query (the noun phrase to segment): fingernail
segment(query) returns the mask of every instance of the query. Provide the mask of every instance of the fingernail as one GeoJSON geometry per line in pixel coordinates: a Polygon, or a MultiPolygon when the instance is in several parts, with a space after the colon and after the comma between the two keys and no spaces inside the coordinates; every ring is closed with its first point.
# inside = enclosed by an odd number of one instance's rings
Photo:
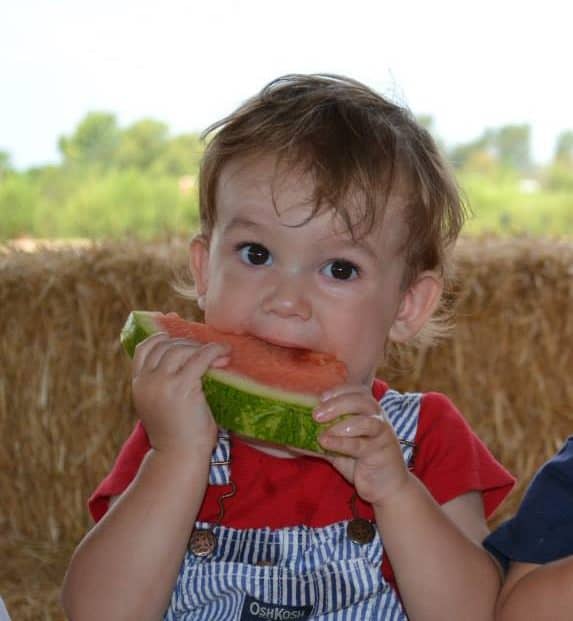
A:
{"type": "Polygon", "coordinates": [[[213,362],[212,366],[215,367],[223,367],[229,364],[230,360],[230,356],[223,356],[219,358],[218,358],[213,362]]]}
{"type": "Polygon", "coordinates": [[[323,420],[326,415],[326,412],[323,410],[319,408],[316,408],[314,412],[314,419],[318,421],[323,420]]]}

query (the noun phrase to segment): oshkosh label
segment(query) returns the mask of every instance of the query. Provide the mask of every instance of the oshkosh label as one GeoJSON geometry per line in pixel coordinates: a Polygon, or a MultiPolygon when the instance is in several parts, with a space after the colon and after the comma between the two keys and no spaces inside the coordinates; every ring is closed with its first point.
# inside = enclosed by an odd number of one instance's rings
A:
{"type": "Polygon", "coordinates": [[[246,595],[241,613],[240,621],[303,621],[308,619],[312,610],[312,606],[290,606],[268,603],[260,601],[250,596],[246,595]]]}

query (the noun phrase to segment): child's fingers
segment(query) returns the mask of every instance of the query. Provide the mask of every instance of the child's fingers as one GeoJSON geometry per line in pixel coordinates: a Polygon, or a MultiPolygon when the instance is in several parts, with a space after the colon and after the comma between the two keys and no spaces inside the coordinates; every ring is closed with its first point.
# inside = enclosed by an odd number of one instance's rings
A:
{"type": "Polygon", "coordinates": [[[320,402],[326,402],[334,398],[345,394],[358,392],[367,394],[371,394],[370,389],[366,387],[361,385],[351,384],[340,384],[322,393],[320,397],[320,402]]]}
{"type": "Polygon", "coordinates": [[[181,338],[171,338],[163,342],[158,342],[148,356],[145,366],[147,370],[153,371],[161,367],[165,371],[170,372],[175,371],[181,366],[177,364],[177,359],[186,356],[185,352],[190,353],[201,347],[201,344],[189,339],[181,338]],[[175,361],[171,360],[175,357],[175,361]]]}
{"type": "Polygon", "coordinates": [[[148,337],[144,340],[137,344],[133,358],[133,375],[136,376],[140,374],[146,365],[149,356],[154,349],[158,344],[167,342],[169,339],[169,335],[165,332],[158,332],[148,337]]]}
{"type": "MultiPolygon", "coordinates": [[[[362,435],[349,437],[338,436],[328,433],[319,436],[319,442],[324,449],[339,454],[358,459],[372,452],[373,446],[373,436],[366,436],[362,435]]],[[[376,451],[379,452],[379,447],[376,451]]]]}
{"type": "Polygon", "coordinates": [[[329,451],[357,459],[368,450],[370,442],[362,436],[350,438],[340,437],[334,436],[330,434],[324,434],[319,437],[319,442],[323,448],[329,451]]]}
{"type": "MultiPolygon", "coordinates": [[[[167,373],[175,373],[190,360],[193,354],[205,346],[185,338],[170,338],[167,333],[156,333],[138,345],[134,359],[134,377],[144,372],[150,372],[160,368],[167,373]]],[[[218,348],[221,352],[218,356],[228,353],[230,347],[219,343],[218,348]]],[[[225,361],[220,359],[217,366],[223,366],[225,361]]]]}
{"type": "Polygon", "coordinates": [[[178,340],[172,340],[167,343],[160,343],[149,356],[148,361],[149,370],[161,369],[165,373],[169,374],[176,373],[198,349],[201,346],[187,340],[182,339],[178,340]]]}
{"type": "Polygon", "coordinates": [[[355,414],[378,415],[380,411],[380,406],[370,393],[360,387],[355,387],[354,389],[339,393],[326,399],[320,401],[319,405],[314,409],[313,416],[319,422],[328,422],[344,414],[355,414]]]}
{"type": "Polygon", "coordinates": [[[186,382],[190,375],[194,378],[201,376],[212,366],[224,366],[230,351],[230,346],[218,343],[209,343],[193,351],[185,362],[178,368],[177,375],[186,382]]]}
{"type": "Polygon", "coordinates": [[[380,415],[360,415],[346,418],[335,424],[319,436],[319,442],[325,449],[353,457],[358,459],[367,453],[377,452],[394,442],[394,433],[390,424],[380,415]]]}
{"type": "Polygon", "coordinates": [[[357,416],[349,416],[331,426],[325,433],[331,436],[340,437],[371,437],[382,433],[385,424],[379,417],[372,415],[359,415],[357,416]]]}

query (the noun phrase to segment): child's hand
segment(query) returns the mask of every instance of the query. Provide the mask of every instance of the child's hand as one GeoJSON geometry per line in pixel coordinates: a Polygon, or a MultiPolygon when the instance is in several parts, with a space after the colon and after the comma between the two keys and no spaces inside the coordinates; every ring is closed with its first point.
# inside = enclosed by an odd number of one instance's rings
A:
{"type": "Polygon", "coordinates": [[[384,417],[379,404],[372,396],[370,389],[362,386],[343,385],[325,393],[322,397],[320,405],[315,408],[314,416],[317,421],[324,423],[331,421],[344,414],[352,413],[352,416],[334,424],[318,438],[320,443],[326,450],[342,454],[327,457],[338,471],[355,487],[358,494],[362,499],[374,505],[381,504],[405,488],[411,479],[396,435],[391,425],[384,417]]]}
{"type": "Polygon", "coordinates": [[[201,345],[187,339],[173,339],[163,332],[149,337],[136,347],[133,363],[132,380],[133,399],[136,410],[149,436],[151,446],[156,450],[195,454],[199,451],[210,455],[217,442],[217,427],[203,393],[201,379],[209,367],[224,366],[228,361],[228,347],[220,344],[201,345]]]}

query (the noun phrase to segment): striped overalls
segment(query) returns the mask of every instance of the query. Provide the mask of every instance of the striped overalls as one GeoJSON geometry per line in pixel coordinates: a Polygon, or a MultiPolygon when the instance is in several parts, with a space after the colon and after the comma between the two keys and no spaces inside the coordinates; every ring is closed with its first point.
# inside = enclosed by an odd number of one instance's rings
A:
{"type": "MultiPolygon", "coordinates": [[[[347,521],[342,521],[320,528],[297,526],[278,529],[263,528],[239,530],[223,526],[215,526],[214,531],[219,543],[212,556],[200,559],[187,551],[164,621],[296,621],[309,619],[322,621],[367,620],[401,621],[407,618],[396,593],[384,579],[381,572],[383,548],[377,529],[373,542],[366,544],[353,543],[346,535],[347,521]]],[[[401,394],[388,389],[381,401],[382,407],[400,438],[414,443],[422,394],[412,393],[401,394]]],[[[210,484],[221,485],[229,482],[229,469],[227,465],[211,467],[210,484]]],[[[214,462],[227,462],[229,454],[229,437],[222,433],[213,457],[214,462]]],[[[414,449],[407,445],[403,447],[404,459],[410,463],[414,449]]],[[[197,528],[206,527],[205,523],[197,522],[197,528]]]]}

